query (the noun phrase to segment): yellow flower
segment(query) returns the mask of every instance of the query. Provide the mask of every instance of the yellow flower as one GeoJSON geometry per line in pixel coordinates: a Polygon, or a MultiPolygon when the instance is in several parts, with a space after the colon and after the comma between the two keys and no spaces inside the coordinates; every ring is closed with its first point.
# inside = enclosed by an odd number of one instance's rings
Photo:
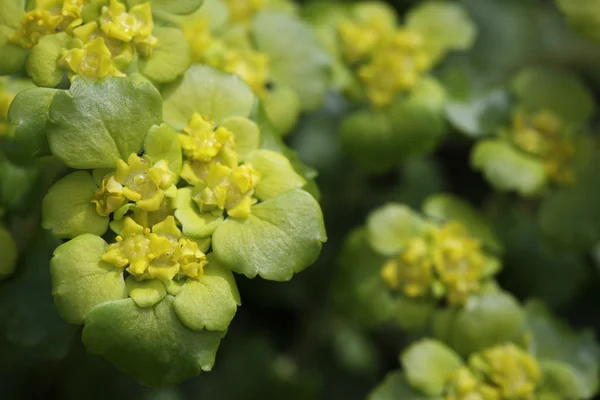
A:
{"type": "Polygon", "coordinates": [[[377,106],[384,106],[390,104],[399,93],[413,89],[419,81],[420,77],[430,66],[429,58],[421,51],[422,39],[417,33],[404,30],[398,30],[391,39],[386,41],[373,55],[369,62],[361,66],[358,70],[358,76],[364,83],[367,96],[372,103],[377,106]]]}
{"type": "Polygon", "coordinates": [[[503,399],[525,400],[534,399],[535,390],[541,379],[541,371],[538,363],[531,355],[524,350],[519,348],[513,344],[504,344],[483,351],[472,356],[469,361],[470,368],[498,390],[503,399]]]}
{"type": "Polygon", "coordinates": [[[103,78],[107,76],[126,76],[121,72],[115,66],[111,56],[111,52],[107,46],[103,38],[98,37],[84,45],[83,49],[76,48],[66,51],[58,64],[70,70],[71,81],[78,76],[83,76],[95,78],[103,78]]]}
{"type": "Polygon", "coordinates": [[[461,368],[450,377],[446,390],[445,400],[501,400],[502,398],[498,390],[478,380],[468,368],[461,368]]]}
{"type": "Polygon", "coordinates": [[[191,118],[189,123],[184,129],[185,134],[180,134],[179,138],[184,154],[191,160],[208,162],[218,155],[224,146],[234,147],[234,143],[233,134],[225,128],[216,126],[198,113],[194,113],[191,118]]]}
{"type": "Polygon", "coordinates": [[[377,51],[377,47],[380,43],[389,33],[386,25],[383,21],[376,19],[358,22],[350,20],[345,20],[340,22],[337,27],[343,55],[348,62],[353,63],[361,60],[373,54],[377,51]]]}
{"type": "Polygon", "coordinates": [[[407,244],[405,250],[397,257],[387,262],[383,267],[381,273],[388,286],[393,289],[399,288],[407,297],[420,297],[429,294],[434,279],[433,272],[433,264],[430,255],[429,245],[425,238],[416,238],[410,240],[407,244]]]}
{"type": "Polygon", "coordinates": [[[125,219],[122,232],[116,239],[116,243],[110,244],[102,258],[106,262],[121,268],[127,267],[127,271],[138,280],[149,279],[159,279],[167,282],[179,275],[196,278],[202,275],[204,267],[207,263],[206,256],[198,248],[197,243],[182,237],[182,232],[177,228],[174,216],[169,216],[164,221],[153,226],[152,230],[143,227],[128,217],[125,219]]]}
{"type": "Polygon", "coordinates": [[[226,0],[230,15],[230,19],[235,22],[245,22],[249,20],[255,13],[265,6],[265,0],[226,0]]]}
{"type": "Polygon", "coordinates": [[[186,24],[183,30],[185,36],[191,49],[192,55],[192,59],[196,62],[204,63],[207,52],[216,39],[211,34],[209,25],[207,20],[203,18],[198,18],[186,24]]]}
{"type": "Polygon", "coordinates": [[[239,76],[259,95],[264,95],[266,88],[266,83],[269,78],[269,58],[263,53],[248,49],[233,49],[226,52],[221,65],[216,67],[225,71],[239,76]]]}
{"type": "Polygon", "coordinates": [[[127,200],[124,196],[123,191],[123,186],[115,180],[113,175],[102,180],[102,186],[96,192],[93,200],[92,201],[96,206],[96,210],[99,215],[108,216],[122,206],[127,200]]]}
{"type": "Polygon", "coordinates": [[[109,6],[102,7],[102,14],[100,18],[100,28],[107,36],[128,43],[132,42],[136,45],[136,49],[144,56],[151,56],[152,48],[159,44],[157,40],[152,34],[154,27],[150,3],[147,2],[133,6],[128,13],[124,4],[117,0],[111,0],[109,6]]]}
{"type": "Polygon", "coordinates": [[[150,160],[138,156],[132,152],[127,161],[117,160],[117,168],[113,179],[122,186],[122,194],[130,201],[135,202],[140,209],[146,211],[158,211],[166,195],[165,192],[172,189],[177,175],[169,170],[167,161],[162,160],[152,164],[150,160]]]}
{"type": "Polygon", "coordinates": [[[433,253],[433,258],[436,271],[447,292],[447,299],[450,305],[464,305],[470,296],[479,291],[485,263],[485,256],[481,250],[481,242],[468,235],[466,228],[458,222],[450,222],[441,227],[435,234],[435,243],[433,253]]]}
{"type": "Polygon", "coordinates": [[[565,127],[560,119],[553,113],[547,110],[542,110],[530,116],[520,112],[516,113],[513,119],[513,125],[511,131],[511,137],[516,146],[523,151],[540,158],[546,163],[546,168],[552,180],[559,184],[570,184],[574,183],[574,174],[572,166],[575,150],[573,143],[567,138],[565,127]]]}

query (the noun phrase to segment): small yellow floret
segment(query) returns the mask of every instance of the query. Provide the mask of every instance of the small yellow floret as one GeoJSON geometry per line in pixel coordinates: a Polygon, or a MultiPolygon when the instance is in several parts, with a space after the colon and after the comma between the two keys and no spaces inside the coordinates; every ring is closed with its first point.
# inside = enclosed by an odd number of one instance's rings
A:
{"type": "Polygon", "coordinates": [[[218,155],[224,146],[234,147],[234,143],[233,134],[225,128],[221,127],[217,127],[198,113],[194,113],[189,123],[184,129],[185,134],[179,134],[179,140],[185,155],[191,160],[208,162],[218,155]]]}
{"type": "Polygon", "coordinates": [[[150,56],[153,48],[157,46],[158,40],[152,34],[154,27],[150,3],[148,2],[133,6],[128,13],[124,4],[117,0],[111,0],[109,6],[102,7],[102,14],[100,20],[100,28],[107,36],[121,41],[127,43],[133,42],[139,52],[144,56],[150,56]]]}
{"type": "Polygon", "coordinates": [[[216,67],[225,71],[240,76],[259,96],[265,93],[266,84],[269,77],[269,58],[263,53],[248,49],[240,50],[227,50],[221,65],[216,67]]]}
{"type": "Polygon", "coordinates": [[[126,76],[116,68],[112,60],[111,53],[103,38],[97,36],[97,38],[85,44],[83,49],[76,48],[66,51],[63,57],[59,62],[60,65],[70,70],[71,81],[78,76],[83,76],[95,78],[103,78],[107,76],[126,76]]]}
{"type": "Polygon", "coordinates": [[[429,293],[434,279],[432,268],[432,261],[429,253],[430,251],[427,241],[423,238],[415,238],[408,242],[404,251],[398,257],[391,260],[384,264],[381,272],[384,279],[390,288],[394,289],[399,288],[408,297],[420,297],[429,293]]]}
{"type": "Polygon", "coordinates": [[[461,368],[449,378],[449,382],[446,388],[446,394],[443,400],[503,400],[497,389],[478,380],[468,368],[461,368]]]}

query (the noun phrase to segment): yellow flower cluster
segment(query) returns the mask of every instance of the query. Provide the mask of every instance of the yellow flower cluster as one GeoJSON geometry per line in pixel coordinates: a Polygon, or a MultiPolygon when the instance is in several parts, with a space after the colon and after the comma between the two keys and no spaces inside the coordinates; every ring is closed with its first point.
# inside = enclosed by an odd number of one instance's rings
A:
{"type": "MultiPolygon", "coordinates": [[[[243,41],[237,41],[230,43],[223,38],[215,37],[211,32],[207,21],[201,17],[188,23],[184,28],[184,33],[192,50],[192,57],[195,62],[209,65],[217,69],[240,76],[260,97],[266,93],[266,87],[269,80],[269,58],[263,53],[257,51],[252,47],[249,36],[243,41]]],[[[230,1],[242,9],[242,4],[256,3],[248,0],[242,1],[230,1]]]]}
{"type": "Polygon", "coordinates": [[[182,237],[182,233],[177,226],[173,216],[169,216],[162,222],[154,225],[152,229],[143,227],[130,218],[126,216],[123,228],[120,235],[116,237],[116,243],[110,244],[102,258],[106,262],[121,268],[127,267],[127,271],[138,280],[153,279],[159,279],[165,281],[169,281],[177,277],[187,276],[193,278],[200,277],[207,262],[205,254],[200,251],[196,242],[182,237]]]}
{"type": "Polygon", "coordinates": [[[253,15],[265,6],[266,0],[225,0],[229,10],[231,20],[235,22],[245,22],[249,20],[253,15]]]}
{"type": "Polygon", "coordinates": [[[565,132],[565,127],[560,119],[553,113],[546,110],[542,110],[530,116],[520,112],[515,115],[513,121],[513,126],[511,131],[512,139],[519,148],[524,151],[540,158],[545,162],[548,173],[552,180],[559,184],[570,184],[574,183],[574,173],[572,168],[572,164],[575,153],[575,147],[567,138],[565,132]]]}
{"type": "Polygon", "coordinates": [[[235,150],[235,144],[233,133],[223,127],[218,127],[199,114],[195,113],[183,133],[179,135],[181,145],[186,159],[181,172],[181,177],[194,186],[194,199],[201,213],[210,212],[216,215],[221,215],[225,210],[232,218],[246,218],[250,213],[251,205],[255,203],[254,190],[260,179],[260,173],[247,164],[240,164],[239,156],[235,150]]]}
{"type": "Polygon", "coordinates": [[[404,249],[398,256],[391,259],[382,266],[381,275],[391,289],[401,291],[405,296],[413,298],[431,296],[438,298],[444,296],[451,306],[463,306],[471,295],[479,292],[486,262],[486,256],[482,251],[480,241],[471,237],[464,226],[457,222],[450,222],[440,227],[432,227],[420,237],[409,240],[404,249]]]}
{"type": "Polygon", "coordinates": [[[341,22],[338,27],[342,51],[346,61],[356,68],[358,77],[363,83],[367,97],[373,105],[380,107],[388,105],[402,92],[408,92],[416,86],[422,74],[431,68],[432,60],[423,50],[423,40],[420,34],[403,28],[392,29],[379,19],[373,19],[358,22],[347,20],[341,22]]]}
{"type": "Polygon", "coordinates": [[[462,368],[450,378],[446,393],[446,400],[479,399],[484,400],[531,400],[535,398],[535,390],[541,379],[541,372],[538,362],[528,353],[513,344],[505,344],[490,348],[474,354],[469,358],[469,368],[462,368]]]}
{"type": "Polygon", "coordinates": [[[124,70],[133,59],[134,49],[144,57],[152,56],[152,49],[159,43],[152,34],[154,27],[150,3],[148,2],[136,5],[127,10],[125,4],[118,0],[110,0],[109,4],[102,7],[99,18],[83,24],[82,13],[89,0],[37,0],[35,9],[25,13],[18,29],[9,38],[10,42],[25,48],[32,48],[44,36],[58,32],[66,32],[74,39],[68,49],[63,49],[63,55],[57,64],[62,68],[69,70],[72,79],[78,75],[99,78],[111,75],[122,76],[124,70]]]}

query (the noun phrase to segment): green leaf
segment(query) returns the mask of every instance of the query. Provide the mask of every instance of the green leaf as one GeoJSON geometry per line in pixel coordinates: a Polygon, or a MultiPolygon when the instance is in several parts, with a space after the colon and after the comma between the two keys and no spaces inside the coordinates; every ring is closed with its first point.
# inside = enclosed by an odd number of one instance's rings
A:
{"type": "Polygon", "coordinates": [[[310,265],[317,259],[326,236],[321,209],[315,199],[304,190],[294,189],[252,207],[252,212],[248,218],[241,220],[229,218],[217,227],[213,235],[212,243],[214,254],[221,263],[235,272],[243,274],[252,279],[257,275],[267,280],[284,281],[290,280],[294,274],[301,271],[310,265]]]}
{"type": "Polygon", "coordinates": [[[277,196],[295,188],[301,188],[306,182],[302,177],[295,172],[289,160],[281,154],[270,150],[260,150],[252,152],[245,160],[262,175],[254,193],[258,199],[263,201],[277,196]]]}
{"type": "Polygon", "coordinates": [[[400,369],[387,374],[385,378],[368,396],[368,400],[400,400],[398,399],[407,400],[443,400],[440,398],[427,396],[414,390],[409,384],[400,369]]]}
{"type": "Polygon", "coordinates": [[[118,159],[126,159],[132,153],[138,153],[142,148],[145,136],[151,126],[162,122],[161,96],[151,84],[137,84],[127,78],[107,77],[102,80],[88,79],[79,76],[73,83],[69,92],[57,92],[50,107],[50,117],[51,123],[48,130],[48,141],[53,154],[70,167],[80,169],[103,168],[114,168],[118,159]]]}
{"type": "Polygon", "coordinates": [[[514,78],[512,82],[512,88],[515,94],[524,105],[535,110],[550,110],[567,122],[575,124],[581,124],[587,122],[595,111],[595,106],[593,96],[582,81],[575,75],[545,67],[530,67],[520,71],[514,78]]]}
{"type": "Polygon", "coordinates": [[[160,386],[178,383],[203,371],[210,371],[214,363],[216,354],[223,332],[193,331],[184,326],[177,317],[173,309],[173,297],[169,295],[151,309],[140,309],[132,299],[108,302],[95,307],[88,313],[82,339],[89,352],[99,354],[112,363],[121,371],[129,375],[142,384],[153,386],[160,386]]]}
{"type": "Polygon", "coordinates": [[[223,216],[215,216],[210,213],[200,213],[195,203],[192,198],[192,188],[178,188],[176,199],[176,204],[175,217],[182,223],[182,230],[185,235],[197,239],[202,239],[211,236],[219,224],[223,222],[223,216]]]}
{"type": "Polygon", "coordinates": [[[285,135],[294,129],[298,120],[301,110],[301,106],[299,98],[295,91],[290,87],[278,84],[266,92],[262,99],[266,112],[274,127],[281,135],[285,135]]]}
{"type": "Polygon", "coordinates": [[[24,0],[3,0],[0,4],[0,25],[4,25],[13,28],[17,28],[21,19],[23,13],[25,9],[26,1],[24,0]]]}
{"type": "Polygon", "coordinates": [[[173,304],[175,312],[184,325],[196,332],[204,329],[211,331],[226,331],[234,316],[241,301],[235,280],[231,272],[220,265],[213,256],[209,254],[209,264],[205,266],[203,275],[196,279],[188,279],[184,284],[181,290],[176,296],[173,304]]]}
{"type": "Polygon", "coordinates": [[[131,297],[137,305],[142,308],[148,308],[153,306],[164,298],[167,292],[164,284],[160,280],[156,279],[138,281],[130,275],[125,281],[129,297],[131,297]]]}
{"type": "Polygon", "coordinates": [[[155,162],[162,160],[166,160],[171,171],[177,174],[181,171],[182,163],[182,154],[177,132],[175,132],[168,124],[154,125],[150,128],[145,138],[143,146],[146,154],[155,162]]]}
{"type": "Polygon", "coordinates": [[[65,74],[65,70],[59,67],[59,61],[63,55],[63,49],[67,48],[73,37],[64,32],[54,34],[44,35],[32,49],[27,62],[27,71],[33,81],[37,86],[48,87],[56,87],[61,81],[65,74]]]}
{"type": "Polygon", "coordinates": [[[428,54],[436,60],[442,57],[449,50],[466,50],[472,46],[476,37],[476,28],[466,12],[460,5],[453,3],[438,1],[429,1],[414,8],[406,15],[406,27],[410,30],[418,32],[423,36],[424,42],[424,46],[428,54]]]}
{"type": "Polygon", "coordinates": [[[11,124],[15,126],[14,136],[21,146],[30,156],[41,156],[50,154],[46,132],[48,123],[50,106],[55,94],[58,91],[54,89],[38,88],[32,88],[21,92],[14,98],[9,109],[8,118],[11,124]]]}
{"type": "Polygon", "coordinates": [[[414,388],[427,395],[433,396],[442,394],[445,385],[449,377],[457,370],[462,367],[463,362],[459,355],[454,352],[451,348],[435,340],[429,339],[423,339],[409,346],[401,355],[400,358],[407,381],[414,388]]]}
{"type": "Polygon", "coordinates": [[[370,246],[380,254],[389,256],[397,254],[402,251],[408,240],[413,238],[421,233],[425,227],[425,221],[415,212],[408,207],[403,205],[393,203],[389,203],[371,213],[368,218],[366,223],[368,239],[370,246]]]}
{"type": "Polygon", "coordinates": [[[46,229],[51,230],[54,235],[60,238],[72,238],[87,233],[99,236],[103,235],[108,227],[109,218],[98,214],[95,206],[92,202],[95,192],[98,188],[90,174],[84,171],[78,171],[70,174],[58,181],[50,188],[43,201],[43,206],[42,226],[46,229]]]}
{"type": "Polygon", "coordinates": [[[516,149],[509,143],[499,139],[491,139],[478,142],[473,149],[471,155],[471,164],[474,169],[481,171],[492,186],[499,191],[515,191],[524,196],[530,196],[538,194],[546,185],[548,180],[547,172],[544,164],[539,160],[531,156],[525,154],[516,149]]]}
{"type": "Polygon", "coordinates": [[[435,336],[446,343],[461,355],[465,356],[485,348],[515,339],[522,329],[524,321],[523,313],[519,304],[511,295],[501,292],[484,294],[472,297],[464,308],[458,310],[446,309],[439,311],[434,317],[432,329],[435,336]]]}
{"type": "Polygon", "coordinates": [[[154,82],[160,84],[170,82],[182,75],[191,64],[191,51],[187,41],[181,29],[172,27],[155,27],[152,34],[158,38],[158,45],[152,51],[152,55],[146,58],[141,57],[139,63],[139,69],[142,74],[154,82]]]}
{"type": "Polygon", "coordinates": [[[485,245],[491,250],[497,252],[502,252],[502,244],[484,216],[482,215],[466,201],[459,197],[448,193],[444,193],[431,196],[427,198],[423,205],[422,209],[424,214],[432,218],[442,221],[456,220],[464,224],[471,234],[475,237],[482,240],[485,245]]]}
{"type": "Polygon", "coordinates": [[[18,256],[18,252],[16,244],[10,232],[4,227],[0,224],[0,254],[2,254],[2,257],[0,261],[0,279],[10,276],[13,272],[16,266],[18,256]]]}
{"type": "MultiPolygon", "coordinates": [[[[559,362],[563,364],[562,369],[566,370],[570,369],[571,381],[575,380],[569,391],[576,389],[576,393],[568,395],[571,398],[592,398],[599,388],[599,381],[598,377],[599,367],[600,348],[591,329],[579,332],[575,332],[564,323],[554,320],[546,306],[538,301],[530,301],[524,307],[527,327],[532,335],[532,347],[537,359],[541,362],[559,362]]],[[[559,374],[555,371],[553,379],[560,379],[559,374]]]]}
{"type": "Polygon", "coordinates": [[[182,79],[167,86],[162,92],[164,100],[163,110],[164,114],[164,120],[177,130],[182,130],[188,123],[194,112],[204,115],[218,123],[226,117],[235,116],[248,117],[254,105],[255,97],[251,90],[239,77],[222,72],[207,66],[193,65],[185,73],[182,79]]]}
{"type": "Polygon", "coordinates": [[[270,72],[276,84],[280,84],[290,87],[297,93],[302,109],[307,110],[315,109],[321,105],[328,85],[327,67],[329,62],[328,58],[318,43],[311,29],[296,16],[279,12],[264,11],[257,14],[252,21],[252,34],[258,50],[266,54],[270,60],[270,72]],[[291,47],[290,43],[295,43],[291,47]]]}
{"type": "Polygon", "coordinates": [[[596,43],[600,42],[600,14],[598,11],[598,0],[556,0],[557,7],[565,14],[570,25],[578,32],[582,35],[594,40],[596,43]]]}
{"type": "MultiPolygon", "coordinates": [[[[23,72],[30,52],[28,50],[13,44],[8,41],[8,36],[13,33],[15,29],[7,26],[0,23],[0,53],[2,56],[0,59],[0,75],[11,75],[23,72]]],[[[21,18],[17,18],[13,22],[18,22],[21,18]]],[[[0,13],[3,17],[2,12],[0,13]]]]}
{"type": "Polygon", "coordinates": [[[251,153],[259,147],[260,141],[260,129],[256,123],[247,118],[236,116],[229,117],[222,121],[219,125],[231,131],[234,135],[235,145],[235,149],[239,156],[243,160],[251,153]]]}
{"type": "Polygon", "coordinates": [[[509,120],[509,111],[510,105],[508,95],[502,90],[495,90],[483,96],[474,98],[464,102],[460,102],[456,101],[448,103],[445,110],[446,116],[451,124],[461,132],[473,138],[476,138],[496,133],[501,126],[506,126],[509,120]]]}
{"type": "Polygon", "coordinates": [[[61,316],[68,322],[74,324],[82,324],[86,319],[89,311],[95,306],[109,301],[127,298],[127,291],[123,276],[123,271],[103,261],[102,257],[108,245],[102,238],[89,234],[84,234],[64,243],[55,250],[50,266],[52,277],[52,292],[55,304],[61,316]]]}

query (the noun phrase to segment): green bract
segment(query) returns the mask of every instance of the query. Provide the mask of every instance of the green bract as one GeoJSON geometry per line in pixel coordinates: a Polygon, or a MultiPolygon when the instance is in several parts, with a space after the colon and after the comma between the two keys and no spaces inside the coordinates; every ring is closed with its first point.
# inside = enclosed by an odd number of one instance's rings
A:
{"type": "Polygon", "coordinates": [[[263,103],[267,114],[277,131],[281,134],[289,133],[295,125],[301,111],[311,111],[320,106],[328,84],[327,74],[328,58],[321,49],[309,27],[293,13],[269,2],[257,1],[247,1],[209,0],[198,12],[185,18],[181,21],[192,52],[193,61],[236,74],[250,86],[263,103]]]}
{"type": "Polygon", "coordinates": [[[2,17],[0,21],[0,50],[8,56],[0,60],[0,75],[27,72],[37,86],[57,87],[67,72],[71,80],[79,76],[102,78],[106,76],[123,76],[139,72],[155,83],[169,82],[181,75],[191,63],[190,49],[180,29],[173,27],[155,26],[155,20],[172,18],[177,14],[189,14],[199,8],[203,0],[192,0],[183,2],[100,0],[38,0],[26,3],[20,0],[6,0],[2,7],[2,17]]]}
{"type": "Polygon", "coordinates": [[[502,250],[498,240],[484,219],[466,203],[450,195],[436,195],[425,201],[423,209],[428,218],[422,216],[403,205],[390,203],[373,212],[368,218],[366,226],[353,232],[347,239],[341,256],[338,289],[336,301],[341,309],[351,310],[348,314],[370,328],[386,322],[394,322],[404,329],[419,332],[431,324],[438,335],[458,349],[462,345],[467,354],[471,348],[479,348],[500,338],[509,339],[521,329],[522,317],[517,302],[496,288],[492,278],[500,267],[500,262],[492,253],[502,250]],[[483,323],[485,328],[473,329],[473,324],[483,323]],[[440,300],[448,304],[447,310],[441,306],[440,300]],[[457,336],[448,337],[448,331],[457,336]]]}
{"type": "Polygon", "coordinates": [[[147,83],[138,84],[127,78],[108,77],[101,81],[79,77],[68,91],[42,93],[50,104],[30,113],[24,100],[11,109],[22,132],[16,137],[34,136],[39,144],[47,140],[49,150],[65,164],[75,169],[53,185],[44,198],[42,226],[61,238],[70,239],[55,250],[51,266],[54,301],[62,318],[73,324],[84,324],[83,341],[89,351],[99,354],[139,381],[153,386],[174,383],[212,368],[217,349],[241,301],[232,272],[283,282],[315,261],[326,238],[320,205],[303,187],[311,182],[297,172],[285,154],[290,154],[262,121],[253,122],[257,98],[239,78],[202,66],[192,66],[180,81],[163,89],[164,104],[157,90],[147,83]]]}

